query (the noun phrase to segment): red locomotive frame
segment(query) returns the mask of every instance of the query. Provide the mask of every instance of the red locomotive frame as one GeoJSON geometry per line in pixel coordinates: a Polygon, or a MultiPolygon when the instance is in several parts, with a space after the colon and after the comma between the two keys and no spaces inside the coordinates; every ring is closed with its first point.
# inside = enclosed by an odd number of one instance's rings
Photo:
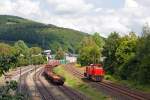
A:
{"type": "Polygon", "coordinates": [[[86,67],[84,74],[84,75],[87,79],[92,80],[98,82],[102,81],[103,78],[105,74],[105,72],[102,66],[102,64],[91,64],[91,65],[86,67]]]}

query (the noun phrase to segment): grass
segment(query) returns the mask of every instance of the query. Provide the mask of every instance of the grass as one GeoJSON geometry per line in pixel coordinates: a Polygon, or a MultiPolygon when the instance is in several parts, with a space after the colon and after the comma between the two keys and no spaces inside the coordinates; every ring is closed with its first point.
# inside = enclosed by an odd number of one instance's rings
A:
{"type": "Polygon", "coordinates": [[[136,89],[144,92],[149,92],[150,94],[150,85],[146,85],[138,84],[137,82],[126,80],[122,80],[118,78],[117,78],[114,76],[109,75],[105,75],[105,79],[108,80],[109,80],[115,83],[120,84],[121,84],[128,87],[132,89],[136,89]]]}
{"type": "Polygon", "coordinates": [[[91,87],[86,83],[84,82],[80,79],[74,76],[70,73],[67,72],[64,68],[65,67],[59,66],[55,68],[54,71],[56,73],[62,76],[66,79],[65,82],[66,85],[78,91],[79,91],[93,100],[105,100],[108,98],[106,96],[95,89],[91,87]]]}
{"type": "Polygon", "coordinates": [[[3,86],[5,84],[5,80],[3,75],[1,76],[0,77],[0,86],[3,86]]]}
{"type": "Polygon", "coordinates": [[[78,68],[81,68],[82,67],[81,64],[77,64],[76,62],[75,66],[78,68]]]}

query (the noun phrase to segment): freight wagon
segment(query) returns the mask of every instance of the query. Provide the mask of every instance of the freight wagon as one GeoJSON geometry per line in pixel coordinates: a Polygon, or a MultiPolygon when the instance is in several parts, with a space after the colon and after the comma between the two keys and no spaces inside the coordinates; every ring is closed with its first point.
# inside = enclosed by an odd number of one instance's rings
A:
{"type": "MultiPolygon", "coordinates": [[[[46,66],[45,64],[44,71],[43,75],[49,80],[50,80],[51,83],[58,85],[63,85],[65,80],[64,78],[60,76],[55,74],[55,73],[52,72],[53,67],[56,67],[48,64],[46,66]]],[[[53,64],[56,65],[56,62],[53,64]]]]}

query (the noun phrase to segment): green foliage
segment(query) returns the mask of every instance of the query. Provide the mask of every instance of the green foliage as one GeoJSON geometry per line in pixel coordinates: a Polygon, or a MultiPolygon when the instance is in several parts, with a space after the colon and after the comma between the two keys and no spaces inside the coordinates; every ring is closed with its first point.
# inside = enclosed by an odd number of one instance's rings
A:
{"type": "Polygon", "coordinates": [[[138,43],[137,55],[135,59],[138,61],[139,61],[138,70],[139,68],[137,76],[138,77],[137,80],[138,80],[142,83],[146,83],[149,84],[150,82],[150,61],[149,63],[150,55],[150,45],[149,47],[150,41],[150,35],[145,36],[147,37],[142,37],[141,39],[141,43],[138,43]]]}
{"type": "Polygon", "coordinates": [[[141,83],[145,84],[149,84],[150,82],[150,65],[149,67],[150,63],[150,60],[149,62],[150,58],[150,55],[146,56],[142,59],[141,60],[140,66],[138,74],[138,79],[141,83]]]}
{"type": "Polygon", "coordinates": [[[103,56],[106,57],[105,61],[104,62],[104,66],[107,73],[112,74],[116,71],[115,70],[117,59],[115,55],[116,53],[117,47],[119,46],[119,42],[120,38],[119,34],[115,32],[114,32],[110,34],[106,40],[105,43],[103,51],[103,56]]]}
{"type": "Polygon", "coordinates": [[[8,85],[9,88],[13,90],[16,90],[17,88],[17,82],[15,81],[10,81],[8,85]]]}
{"type": "Polygon", "coordinates": [[[59,47],[56,53],[55,59],[61,60],[59,59],[64,59],[65,54],[63,50],[61,50],[63,49],[59,47]]]}
{"type": "Polygon", "coordinates": [[[16,64],[17,60],[17,55],[13,52],[15,52],[15,49],[12,47],[6,44],[2,43],[0,43],[0,76],[6,72],[13,66],[16,64]]]}
{"type": "Polygon", "coordinates": [[[52,49],[52,52],[56,53],[54,52],[58,49],[57,48],[61,46],[62,49],[71,52],[77,51],[77,46],[84,36],[86,36],[88,35],[82,32],[78,31],[76,31],[71,29],[63,28],[52,25],[47,25],[40,23],[39,23],[25,19],[18,17],[12,16],[8,16],[0,15],[0,40],[7,43],[13,43],[19,40],[23,40],[24,41],[31,46],[36,46],[41,47],[45,49],[52,49]],[[55,44],[58,44],[58,47],[55,47],[55,44]]]}
{"type": "MultiPolygon", "coordinates": [[[[145,33],[148,35],[143,35],[143,37],[140,37],[138,40],[136,48],[138,48],[135,51],[135,56],[133,57],[125,64],[124,65],[121,70],[122,71],[121,74],[122,72],[121,77],[124,79],[126,79],[130,80],[138,82],[136,83],[145,84],[149,84],[150,82],[150,66],[149,68],[150,62],[149,64],[150,54],[149,56],[150,52],[150,45],[149,47],[150,41],[150,36],[148,34],[150,33],[145,33]]],[[[143,34],[145,34],[144,32],[143,30],[143,34]]]]}
{"type": "Polygon", "coordinates": [[[37,55],[41,53],[42,52],[41,48],[37,47],[32,47],[29,49],[30,53],[30,54],[35,55],[37,55]]]}
{"type": "Polygon", "coordinates": [[[43,64],[44,62],[44,57],[41,55],[42,49],[38,47],[32,47],[29,49],[30,53],[30,59],[31,61],[30,62],[35,65],[39,64],[43,64]]]}
{"type": "Polygon", "coordinates": [[[11,46],[7,44],[1,43],[0,44],[0,76],[6,72],[10,70],[9,69],[14,67],[27,65],[32,64],[43,64],[45,60],[43,56],[41,54],[42,51],[41,48],[37,47],[28,48],[28,46],[24,43],[25,42],[20,40],[16,42],[14,46],[11,46]]]}
{"type": "Polygon", "coordinates": [[[25,41],[20,40],[15,43],[15,47],[19,52],[20,55],[27,57],[29,56],[29,50],[28,46],[23,42],[25,41]]]}
{"type": "Polygon", "coordinates": [[[25,58],[21,56],[21,58],[19,55],[18,59],[17,66],[25,66],[30,64],[30,60],[29,62],[30,58],[25,58]]]}
{"type": "MultiPolygon", "coordinates": [[[[130,61],[128,60],[130,60],[135,57],[136,50],[137,44],[137,38],[135,34],[133,33],[131,33],[127,36],[125,36],[119,39],[121,40],[118,42],[120,42],[116,50],[115,57],[116,55],[117,61],[117,65],[118,67],[116,71],[114,72],[121,74],[123,74],[119,72],[123,72],[121,71],[124,66],[122,66],[130,61]]],[[[124,72],[122,73],[124,74],[124,72]]]]}
{"type": "Polygon", "coordinates": [[[31,59],[32,63],[32,64],[36,65],[41,64],[43,64],[45,60],[43,56],[41,55],[32,55],[31,59]]]}
{"type": "Polygon", "coordinates": [[[150,69],[149,65],[150,65],[149,61],[150,57],[150,45],[149,47],[150,41],[150,34],[148,30],[150,30],[150,28],[148,27],[144,27],[143,33],[142,37],[138,37],[132,32],[128,34],[130,35],[126,35],[122,37],[121,37],[116,33],[111,33],[109,37],[106,40],[105,46],[104,47],[103,54],[106,58],[104,63],[105,67],[107,73],[112,74],[120,78],[120,79],[133,81],[137,83],[144,84],[149,84],[150,82],[150,69]],[[149,29],[146,29],[147,28],[149,29]]]}
{"type": "Polygon", "coordinates": [[[29,48],[28,47],[24,41],[20,40],[16,42],[15,42],[14,46],[16,49],[19,55],[18,60],[18,66],[25,65],[31,64],[30,63],[29,59],[30,57],[29,48]]]}
{"type": "Polygon", "coordinates": [[[54,41],[53,43],[49,45],[52,52],[55,53],[56,53],[57,49],[62,46],[61,45],[60,43],[56,41],[57,42],[54,41]]]}
{"type": "Polygon", "coordinates": [[[100,38],[98,34],[94,34],[94,36],[90,37],[85,37],[82,41],[80,45],[81,45],[80,48],[78,60],[78,63],[79,61],[81,65],[88,65],[92,63],[100,63],[101,51],[103,50],[99,47],[102,47],[102,43],[98,40],[100,38]]]}
{"type": "Polygon", "coordinates": [[[24,100],[24,96],[21,94],[19,94],[15,92],[17,89],[17,85],[18,85],[16,81],[9,81],[11,82],[7,82],[5,87],[4,85],[0,90],[1,91],[0,96],[0,100],[24,100]]]}
{"type": "Polygon", "coordinates": [[[94,35],[92,37],[96,44],[97,44],[102,50],[104,45],[104,41],[103,38],[98,34],[100,33],[94,33],[94,35]]]}
{"type": "Polygon", "coordinates": [[[129,75],[128,71],[129,72],[131,72],[130,69],[133,69],[125,66],[129,63],[127,62],[131,61],[135,56],[137,44],[137,39],[138,39],[136,35],[132,32],[130,34],[125,36],[121,37],[116,33],[111,33],[109,37],[107,38],[105,47],[104,48],[104,52],[103,52],[105,57],[106,57],[105,63],[104,66],[105,64],[105,69],[106,69],[108,73],[113,74],[119,75],[122,79],[126,79],[129,75]],[[128,70],[129,68],[129,71],[128,70]]]}

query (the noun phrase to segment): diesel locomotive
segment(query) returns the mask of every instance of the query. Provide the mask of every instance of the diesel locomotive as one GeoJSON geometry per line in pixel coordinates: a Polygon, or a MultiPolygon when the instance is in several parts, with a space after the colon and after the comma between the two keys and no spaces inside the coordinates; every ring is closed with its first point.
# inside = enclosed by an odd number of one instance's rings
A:
{"type": "Polygon", "coordinates": [[[91,64],[90,66],[86,66],[85,70],[84,75],[87,79],[98,82],[102,81],[103,78],[105,74],[105,72],[102,66],[102,64],[91,64]]]}

